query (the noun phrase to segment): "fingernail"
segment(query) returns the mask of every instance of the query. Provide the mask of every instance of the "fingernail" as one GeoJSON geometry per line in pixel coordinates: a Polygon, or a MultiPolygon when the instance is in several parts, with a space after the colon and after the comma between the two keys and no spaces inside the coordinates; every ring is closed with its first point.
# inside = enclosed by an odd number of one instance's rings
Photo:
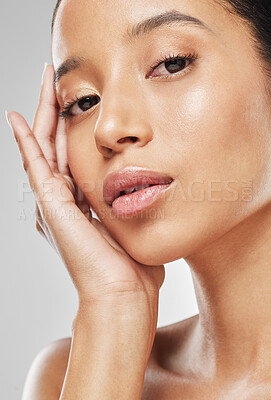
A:
{"type": "Polygon", "coordinates": [[[10,123],[7,110],[5,110],[6,119],[9,126],[12,128],[11,123],[10,123]]]}
{"type": "Polygon", "coordinates": [[[44,64],[44,69],[43,70],[41,84],[43,84],[44,80],[45,73],[46,69],[49,64],[46,62],[44,64]]]}

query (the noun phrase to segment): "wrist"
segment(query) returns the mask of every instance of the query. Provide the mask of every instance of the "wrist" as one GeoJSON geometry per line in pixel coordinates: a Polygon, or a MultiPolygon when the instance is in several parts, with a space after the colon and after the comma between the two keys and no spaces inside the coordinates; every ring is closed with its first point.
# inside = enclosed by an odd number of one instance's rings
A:
{"type": "Polygon", "coordinates": [[[127,328],[122,319],[114,320],[114,318],[110,319],[107,313],[96,310],[96,313],[81,314],[76,316],[73,325],[73,332],[71,348],[66,378],[61,399],[87,398],[98,399],[140,400],[143,388],[146,369],[148,364],[147,347],[145,338],[139,334],[137,327],[133,330],[127,328]],[[137,339],[141,336],[140,340],[137,339]]]}
{"type": "Polygon", "coordinates": [[[72,325],[73,336],[89,335],[91,342],[95,341],[98,347],[102,342],[105,349],[106,345],[109,349],[113,348],[116,353],[123,352],[125,347],[129,353],[134,352],[134,356],[147,365],[148,359],[152,348],[157,326],[157,318],[158,312],[153,312],[150,317],[150,311],[145,309],[143,305],[131,303],[121,304],[117,301],[113,301],[108,305],[97,303],[80,303],[79,308],[72,325]]]}
{"type": "Polygon", "coordinates": [[[154,324],[156,328],[158,313],[158,296],[154,299],[149,299],[146,293],[141,292],[127,295],[125,294],[114,296],[109,295],[105,296],[101,299],[93,298],[79,298],[79,305],[75,320],[80,322],[91,323],[95,321],[102,321],[107,320],[112,321],[112,323],[122,324],[134,326],[135,320],[140,320],[141,324],[146,325],[147,323],[149,330],[154,324]]]}

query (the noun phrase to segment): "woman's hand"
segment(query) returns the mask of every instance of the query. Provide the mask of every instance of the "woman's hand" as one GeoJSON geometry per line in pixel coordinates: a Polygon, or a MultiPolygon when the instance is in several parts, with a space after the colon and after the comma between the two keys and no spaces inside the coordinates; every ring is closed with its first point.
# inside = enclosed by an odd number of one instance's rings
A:
{"type": "MultiPolygon", "coordinates": [[[[79,299],[79,308],[73,323],[73,335],[68,365],[60,398],[67,400],[76,398],[87,399],[115,398],[136,400],[141,399],[146,370],[155,337],[157,323],[159,290],[164,280],[164,266],[145,266],[135,261],[110,234],[101,222],[93,218],[85,197],[78,190],[69,170],[66,149],[66,137],[64,121],[58,118],[58,105],[53,86],[54,70],[52,65],[47,66],[44,73],[38,108],[35,115],[32,131],[23,117],[18,112],[9,112],[7,116],[21,153],[25,170],[36,201],[36,227],[62,257],[77,290],[79,299]]],[[[38,387],[41,382],[34,382],[36,398],[40,398],[41,391],[38,387]]]]}
{"type": "Polygon", "coordinates": [[[78,190],[68,168],[66,148],[65,122],[58,118],[58,105],[53,86],[54,69],[52,65],[47,65],[44,73],[38,108],[36,112],[32,131],[23,117],[18,112],[10,112],[7,116],[22,156],[23,164],[36,200],[37,229],[42,233],[61,256],[70,274],[78,293],[79,299],[79,310],[81,304],[87,305],[98,304],[108,308],[115,301],[129,305],[132,312],[141,313],[153,333],[156,329],[159,290],[164,280],[164,266],[145,266],[135,261],[119,244],[111,235],[100,221],[92,217],[85,197],[79,205],[75,195],[78,190]]]}

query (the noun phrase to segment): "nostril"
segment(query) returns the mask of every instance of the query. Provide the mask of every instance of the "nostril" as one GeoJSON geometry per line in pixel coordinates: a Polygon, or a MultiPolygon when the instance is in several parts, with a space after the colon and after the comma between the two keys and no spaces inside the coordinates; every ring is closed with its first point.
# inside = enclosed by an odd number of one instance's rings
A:
{"type": "Polygon", "coordinates": [[[102,146],[102,147],[105,151],[107,154],[108,155],[110,155],[112,153],[112,149],[109,148],[105,146],[102,146]]]}
{"type": "Polygon", "coordinates": [[[137,141],[138,138],[133,136],[127,136],[127,137],[119,139],[118,142],[121,143],[125,142],[127,139],[131,139],[133,143],[134,142],[137,141]]]}

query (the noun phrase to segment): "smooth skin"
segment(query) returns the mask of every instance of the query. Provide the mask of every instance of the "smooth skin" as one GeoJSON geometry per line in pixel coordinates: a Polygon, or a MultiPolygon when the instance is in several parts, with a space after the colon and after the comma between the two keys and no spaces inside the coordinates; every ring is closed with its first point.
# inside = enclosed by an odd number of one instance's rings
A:
{"type": "Polygon", "coordinates": [[[52,66],[48,66],[45,73],[40,102],[31,131],[22,115],[12,111],[8,116],[19,145],[32,188],[37,198],[37,227],[58,251],[70,273],[79,295],[79,308],[73,324],[73,337],[58,341],[42,351],[32,365],[26,384],[23,400],[88,399],[238,400],[271,399],[271,314],[270,226],[271,218],[271,173],[271,101],[268,90],[270,84],[247,27],[238,17],[230,14],[216,0],[139,0],[135,1],[119,0],[117,8],[115,0],[63,0],[57,14],[52,40],[52,66]],[[115,217],[102,196],[103,182],[108,173],[133,165],[165,173],[174,178],[174,185],[144,213],[127,218],[115,217]],[[164,279],[164,264],[183,257],[191,268],[200,314],[183,321],[156,330],[159,291],[164,279]],[[129,40],[123,36],[127,29],[146,18],[173,9],[200,19],[210,30],[190,25],[161,26],[151,32],[129,40]],[[195,53],[196,61],[177,73],[171,75],[161,63],[150,78],[150,66],[165,55],[195,53]],[[97,95],[101,101],[83,112],[76,104],[73,109],[75,117],[57,121],[57,109],[74,97],[97,95]],[[53,88],[53,72],[70,56],[84,56],[88,61],[83,67],[70,72],[57,83],[55,96],[53,88]],[[90,205],[101,221],[92,218],[88,211],[90,205]],[[50,193],[44,191],[44,183],[52,185],[50,193]],[[84,194],[80,201],[76,196],[76,188],[84,194]],[[61,218],[63,210],[71,218],[61,218]]]}
{"type": "MultiPolygon", "coordinates": [[[[57,104],[53,89],[54,68],[49,65],[45,71],[40,98],[40,102],[35,118],[32,131],[20,114],[13,112],[7,115],[22,155],[24,168],[28,175],[29,181],[36,198],[38,228],[62,257],[77,290],[79,299],[79,308],[73,324],[74,339],[71,360],[65,384],[60,398],[65,400],[77,398],[87,399],[91,395],[93,399],[114,397],[137,399],[141,393],[145,371],[152,347],[157,324],[158,308],[158,293],[164,279],[164,266],[145,266],[132,259],[115,241],[98,220],[80,210],[75,201],[71,179],[67,175],[67,164],[62,160],[62,167],[58,165],[57,152],[62,150],[63,132],[59,124],[56,135],[57,104]],[[114,383],[123,370],[123,387],[114,383]],[[107,381],[104,387],[99,386],[99,379],[107,381]],[[84,384],[86,379],[95,378],[97,373],[97,379],[84,384]],[[124,352],[124,357],[119,360],[118,352],[124,352]],[[109,378],[107,368],[114,371],[109,378]],[[125,385],[130,382],[128,390],[125,385]]],[[[46,382],[46,392],[35,382],[26,391],[25,398],[38,399],[51,397],[51,382],[46,382]]],[[[59,398],[53,393],[52,398],[59,398]]]]}

